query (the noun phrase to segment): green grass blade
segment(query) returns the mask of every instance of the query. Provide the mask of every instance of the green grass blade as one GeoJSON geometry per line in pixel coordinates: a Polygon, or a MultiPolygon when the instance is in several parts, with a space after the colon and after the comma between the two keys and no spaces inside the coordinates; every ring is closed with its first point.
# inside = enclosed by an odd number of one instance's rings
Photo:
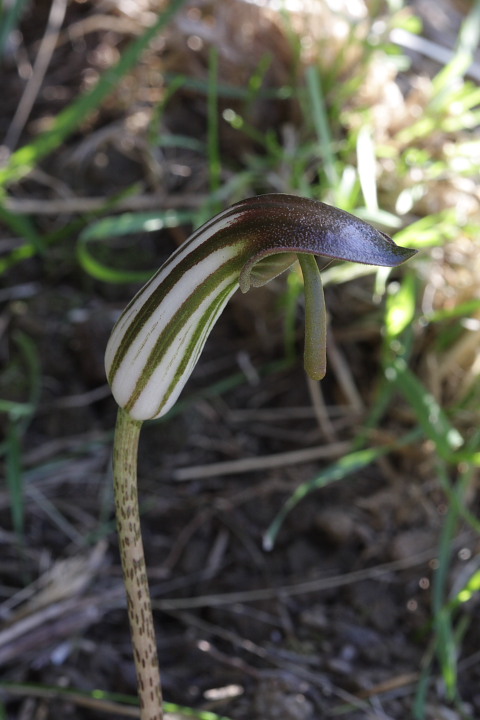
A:
{"type": "Polygon", "coordinates": [[[32,340],[25,334],[19,332],[14,335],[14,340],[20,352],[20,361],[24,367],[29,389],[28,402],[20,403],[2,400],[0,406],[0,410],[8,412],[9,417],[5,442],[2,446],[6,461],[6,480],[10,498],[12,522],[13,528],[20,540],[23,540],[24,526],[24,496],[22,462],[22,437],[32,417],[39,400],[41,389],[41,370],[36,347],[32,340]]]}
{"type": "MultiPolygon", "coordinates": [[[[119,202],[137,192],[139,186],[133,185],[107,199],[99,208],[73,220],[38,239],[30,238],[30,242],[25,243],[0,259],[0,275],[6,273],[10,268],[23,261],[33,257],[40,251],[47,251],[49,247],[67,240],[81,232],[88,223],[108,212],[113,211],[119,202]]],[[[23,220],[17,219],[23,217],[6,210],[16,219],[12,221],[12,228],[22,234],[23,220]]],[[[32,224],[33,232],[37,231],[32,224]]],[[[23,235],[28,238],[24,231],[23,235]]]]}
{"type": "Polygon", "coordinates": [[[355,439],[352,446],[354,450],[360,450],[368,442],[371,435],[371,431],[375,428],[379,426],[382,418],[386,413],[393,396],[393,386],[384,378],[381,377],[375,389],[375,392],[368,415],[355,439]]]}
{"type": "MultiPolygon", "coordinates": [[[[433,577],[432,590],[432,607],[434,618],[434,622],[436,646],[436,652],[447,691],[447,697],[451,700],[455,697],[457,685],[457,649],[453,630],[452,615],[447,606],[447,585],[454,537],[458,524],[459,514],[455,505],[451,503],[444,521],[439,545],[438,566],[433,577]]],[[[444,462],[439,462],[439,476],[446,482],[448,481],[448,472],[444,462]]]]}
{"type": "Polygon", "coordinates": [[[467,495],[474,481],[474,477],[478,463],[473,462],[468,459],[469,452],[475,458],[475,451],[470,449],[478,446],[478,437],[480,433],[477,431],[472,438],[469,439],[467,448],[465,452],[455,453],[452,460],[459,464],[457,481],[453,484],[447,472],[440,472],[439,477],[440,485],[446,496],[450,505],[463,520],[471,526],[474,531],[480,534],[480,519],[470,511],[466,502],[467,495]]]}
{"type": "Polygon", "coordinates": [[[463,586],[452,599],[448,602],[447,607],[448,611],[452,613],[457,610],[460,606],[470,601],[480,593],[480,570],[476,570],[469,578],[463,586]]]}
{"type": "Polygon", "coordinates": [[[25,367],[29,386],[29,392],[28,403],[35,409],[40,399],[42,378],[39,355],[35,344],[28,335],[22,332],[17,332],[14,336],[15,343],[19,347],[25,367]]]}
{"type": "Polygon", "coordinates": [[[9,495],[11,516],[13,529],[19,541],[22,542],[24,535],[24,519],[25,515],[24,508],[24,500],[23,481],[21,461],[22,454],[21,445],[21,432],[18,422],[10,421],[7,428],[6,449],[6,478],[9,495]]]}
{"type": "Polygon", "coordinates": [[[166,85],[161,99],[154,108],[149,124],[147,136],[149,145],[153,146],[157,145],[162,136],[162,128],[164,128],[163,117],[168,104],[174,96],[184,85],[186,81],[186,77],[182,75],[173,75],[166,79],[166,85]]]}
{"type": "Polygon", "coordinates": [[[437,656],[446,690],[447,699],[451,701],[457,696],[457,682],[458,678],[457,661],[457,645],[453,628],[451,614],[446,607],[437,616],[435,621],[436,647],[437,656]]]}
{"type": "Polygon", "coordinates": [[[366,467],[393,450],[404,446],[410,443],[418,436],[418,431],[409,433],[398,441],[379,448],[361,450],[350,453],[326,468],[313,479],[301,484],[289,498],[274,519],[263,536],[263,546],[266,551],[272,550],[279,531],[286,517],[296,506],[302,500],[310,493],[342,479],[366,467]]]}
{"type": "Polygon", "coordinates": [[[29,243],[25,243],[8,254],[8,256],[0,260],[0,276],[9,270],[9,269],[17,264],[22,262],[35,256],[36,251],[33,245],[29,243]]]}
{"type": "MultiPolygon", "coordinates": [[[[179,719],[177,720],[182,720],[183,717],[188,718],[195,718],[198,720],[230,720],[228,717],[219,715],[213,712],[205,710],[201,710],[175,704],[174,703],[164,702],[164,708],[166,712],[172,714],[172,720],[179,719]]],[[[166,720],[168,720],[167,716],[166,720]]]]}
{"type": "Polygon", "coordinates": [[[20,215],[12,212],[0,205],[0,220],[18,235],[28,241],[32,249],[33,254],[45,254],[45,243],[42,237],[37,231],[33,222],[28,216],[20,215]]]}
{"type": "Polygon", "coordinates": [[[442,246],[447,242],[454,239],[458,236],[459,228],[459,222],[456,209],[448,208],[438,213],[425,216],[396,233],[393,237],[394,241],[398,244],[407,247],[413,247],[419,249],[442,246]]]}
{"type": "Polygon", "coordinates": [[[395,284],[391,283],[389,286],[389,293],[386,304],[385,315],[385,338],[387,345],[397,340],[406,330],[410,328],[415,318],[416,304],[416,276],[411,272],[407,272],[403,278],[401,284],[395,284]]]}
{"type": "Polygon", "coordinates": [[[354,445],[355,449],[360,449],[368,439],[370,430],[378,426],[392,399],[395,389],[392,383],[387,380],[392,359],[400,354],[405,361],[408,357],[413,343],[413,321],[415,316],[416,302],[416,279],[413,273],[407,272],[403,278],[401,284],[389,283],[385,310],[384,327],[384,341],[382,351],[382,360],[385,371],[384,377],[379,378],[369,415],[355,441],[354,445]],[[395,287],[395,293],[391,292],[395,287]]]}
{"type": "Polygon", "coordinates": [[[371,129],[366,124],[359,130],[357,141],[357,162],[359,179],[366,207],[370,213],[375,213],[379,211],[377,196],[376,164],[375,149],[371,129]]]}
{"type": "Polygon", "coordinates": [[[145,282],[157,268],[144,271],[135,271],[115,268],[96,259],[91,251],[90,246],[97,241],[105,243],[113,238],[141,232],[152,232],[167,228],[176,227],[184,223],[192,223],[197,213],[189,211],[165,211],[163,212],[126,213],[116,216],[103,218],[85,228],[80,234],[77,245],[77,259],[85,271],[93,277],[104,282],[115,283],[145,282]]]}
{"type": "Polygon", "coordinates": [[[245,114],[248,116],[256,99],[257,99],[262,88],[268,71],[272,64],[273,60],[273,55],[269,52],[262,55],[257,67],[252,74],[248,82],[247,88],[248,92],[248,96],[245,110],[245,114]]]}
{"type": "Polygon", "coordinates": [[[80,241],[77,246],[77,258],[82,268],[93,278],[101,281],[114,284],[131,283],[139,283],[146,282],[152,275],[155,269],[149,271],[118,269],[113,268],[99,261],[90,253],[87,242],[80,241]]]}
{"type": "Polygon", "coordinates": [[[192,223],[196,217],[194,211],[183,211],[167,210],[162,211],[131,213],[123,213],[119,215],[103,218],[93,223],[83,230],[80,236],[84,241],[99,240],[107,240],[114,237],[143,232],[155,232],[167,228],[173,228],[185,223],[192,223]]]}
{"type": "Polygon", "coordinates": [[[205,143],[199,139],[179,134],[162,134],[151,143],[158,147],[167,148],[178,148],[187,149],[199,153],[204,154],[206,149],[205,143]]]}
{"type": "MultiPolygon", "coordinates": [[[[442,528],[442,532],[439,545],[438,562],[438,567],[435,572],[433,579],[432,596],[432,604],[435,617],[441,612],[445,602],[447,587],[448,573],[452,551],[453,541],[458,520],[458,514],[457,509],[454,504],[450,504],[442,528]]],[[[444,463],[440,461],[438,465],[438,471],[441,478],[445,480],[449,475],[444,463]]]]}
{"type": "MultiPolygon", "coordinates": [[[[251,97],[252,91],[250,84],[244,87],[218,82],[217,87],[218,97],[224,99],[248,101],[251,97]]],[[[175,73],[165,73],[165,80],[169,83],[173,82],[180,76],[182,80],[182,86],[187,90],[192,91],[207,96],[209,91],[209,80],[200,78],[181,76],[175,73]]],[[[294,90],[289,85],[276,88],[262,88],[257,95],[264,100],[286,100],[291,99],[294,95],[294,90]]]]}
{"type": "Polygon", "coordinates": [[[431,107],[434,111],[438,109],[448,102],[452,87],[456,80],[463,77],[472,63],[474,58],[474,54],[477,49],[480,38],[480,0],[475,0],[472,8],[462,25],[459,35],[457,48],[454,56],[450,62],[442,69],[434,79],[433,84],[434,93],[431,107]]]}
{"type": "Polygon", "coordinates": [[[25,417],[30,417],[35,407],[30,403],[24,403],[0,399],[0,413],[7,413],[13,421],[25,417]]]}
{"type": "Polygon", "coordinates": [[[396,358],[386,370],[387,379],[393,382],[409,403],[414,411],[417,420],[426,435],[434,442],[437,452],[444,460],[451,460],[455,451],[464,443],[463,439],[459,432],[452,426],[444,411],[433,396],[425,387],[421,381],[411,372],[402,358],[396,358]]]}
{"type": "Polygon", "coordinates": [[[43,133],[31,143],[21,148],[12,154],[6,166],[0,170],[0,186],[9,184],[20,179],[31,171],[43,157],[47,155],[59,146],[86,118],[93,110],[98,108],[107,96],[114,90],[121,78],[135,66],[144,50],[155,36],[166,26],[181,7],[185,4],[186,0],[172,0],[165,11],[160,14],[156,22],[150,27],[121,54],[120,59],[115,66],[105,72],[92,90],[82,95],[61,112],[55,120],[51,129],[43,133]]]}
{"type": "Polygon", "coordinates": [[[307,86],[309,99],[312,107],[312,116],[324,164],[324,169],[327,180],[331,188],[336,188],[339,182],[339,177],[337,172],[334,153],[332,149],[333,143],[327,111],[323,94],[320,76],[318,69],[314,66],[309,66],[306,71],[307,86]]]}
{"type": "MultiPolygon", "coordinates": [[[[432,585],[432,601],[433,627],[434,633],[430,647],[424,659],[421,676],[417,687],[413,711],[414,720],[423,720],[426,716],[427,692],[432,673],[432,665],[435,659],[438,661],[447,692],[447,697],[452,701],[457,695],[457,644],[453,627],[451,606],[446,600],[448,578],[454,537],[458,525],[459,513],[456,503],[451,503],[443,523],[438,552],[438,566],[433,574],[432,585]]],[[[448,470],[446,465],[441,459],[438,465],[438,472],[443,486],[448,483],[448,470]]]]}
{"type": "Polygon", "coordinates": [[[431,323],[441,322],[467,316],[472,315],[480,310],[480,299],[470,299],[451,308],[444,308],[432,312],[424,316],[424,321],[431,323]]]}

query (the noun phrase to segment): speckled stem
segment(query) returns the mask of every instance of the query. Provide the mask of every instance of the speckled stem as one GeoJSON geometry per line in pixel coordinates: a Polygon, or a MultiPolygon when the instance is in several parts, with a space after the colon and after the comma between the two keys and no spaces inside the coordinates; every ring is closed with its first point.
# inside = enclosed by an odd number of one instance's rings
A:
{"type": "Polygon", "coordinates": [[[139,437],[142,422],[132,419],[125,410],[119,409],[116,424],[113,461],[114,469],[114,488],[117,524],[122,566],[127,597],[128,611],[136,669],[141,712],[141,720],[163,720],[162,696],[155,634],[141,532],[137,486],[137,454],[139,437]]]}

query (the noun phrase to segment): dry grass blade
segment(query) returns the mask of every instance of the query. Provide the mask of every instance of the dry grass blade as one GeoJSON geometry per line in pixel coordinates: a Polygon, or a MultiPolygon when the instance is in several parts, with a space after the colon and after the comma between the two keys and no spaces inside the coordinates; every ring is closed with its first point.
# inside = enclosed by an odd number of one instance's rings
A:
{"type": "Polygon", "coordinates": [[[250,458],[243,458],[238,460],[221,462],[202,466],[186,467],[174,471],[173,476],[176,481],[184,481],[226,475],[260,471],[281,467],[296,466],[302,463],[306,463],[321,459],[340,457],[350,450],[350,442],[337,442],[323,446],[292,451],[269,456],[250,458]]]}
{"type": "Polygon", "coordinates": [[[44,687],[46,688],[20,685],[16,685],[12,683],[2,687],[0,682],[0,689],[5,693],[14,697],[39,698],[48,699],[52,701],[57,700],[63,700],[67,703],[71,703],[79,707],[87,708],[96,712],[108,715],[114,714],[119,717],[123,717],[140,718],[140,712],[138,708],[125,706],[119,703],[101,699],[89,697],[73,691],[66,693],[59,689],[44,687]]]}
{"type": "MultiPolygon", "coordinates": [[[[103,197],[81,197],[61,198],[53,200],[44,199],[40,200],[29,198],[16,198],[12,196],[5,200],[5,207],[15,213],[29,215],[44,215],[48,216],[67,215],[82,213],[92,213],[106,207],[109,203],[111,198],[107,196],[103,197]]],[[[143,194],[125,198],[118,201],[115,208],[119,211],[131,211],[154,210],[160,206],[171,209],[188,207],[197,208],[205,204],[206,196],[200,195],[187,195],[163,196],[143,194]]]]}
{"type": "Polygon", "coordinates": [[[8,151],[12,152],[17,144],[39,93],[53,55],[59,36],[61,27],[65,17],[67,5],[67,0],[53,0],[45,33],[42,39],[33,67],[32,72],[5,137],[4,144],[8,151]]]}
{"type": "Polygon", "coordinates": [[[5,666],[21,654],[29,655],[49,643],[53,647],[76,632],[85,632],[90,625],[98,623],[110,606],[94,596],[83,597],[85,593],[104,564],[106,547],[103,542],[85,556],[77,555],[70,559],[57,562],[31,586],[24,589],[16,596],[10,598],[0,606],[0,613],[7,619],[6,624],[0,632],[0,665],[5,666]]]}
{"type": "Polygon", "coordinates": [[[384,575],[426,564],[434,558],[436,551],[436,547],[404,559],[395,561],[374,567],[330,577],[316,579],[291,585],[286,585],[274,588],[268,588],[196,597],[152,601],[153,608],[161,610],[178,610],[217,606],[277,599],[291,597],[343,587],[370,579],[378,579],[384,575]]]}

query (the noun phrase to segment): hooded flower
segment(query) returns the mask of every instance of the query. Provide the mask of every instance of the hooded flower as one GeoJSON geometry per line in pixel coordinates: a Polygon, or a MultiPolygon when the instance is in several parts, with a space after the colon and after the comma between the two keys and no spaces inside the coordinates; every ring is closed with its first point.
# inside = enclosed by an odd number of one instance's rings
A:
{"type": "Polygon", "coordinates": [[[252,286],[260,286],[277,276],[299,259],[305,282],[306,304],[306,334],[305,355],[307,372],[318,378],[324,375],[325,335],[325,313],[320,274],[313,255],[374,265],[395,267],[408,259],[417,251],[399,247],[386,235],[351,214],[317,201],[284,194],[269,194],[244,200],[221,212],[196,231],[171,256],[130,302],[115,325],[107,346],[105,361],[107,376],[117,403],[136,420],[155,419],[165,414],[174,404],[193,370],[213,325],[231,296],[239,287],[244,293],[252,286]]]}

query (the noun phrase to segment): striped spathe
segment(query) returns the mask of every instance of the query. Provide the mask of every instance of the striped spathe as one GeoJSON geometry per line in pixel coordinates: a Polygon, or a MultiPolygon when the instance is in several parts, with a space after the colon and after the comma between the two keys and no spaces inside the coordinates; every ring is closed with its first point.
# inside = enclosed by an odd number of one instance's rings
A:
{"type": "MultiPolygon", "coordinates": [[[[375,265],[396,266],[411,257],[415,251],[397,246],[388,236],[350,214],[320,202],[284,194],[269,194],[246,199],[221,212],[192,234],[184,244],[176,250],[126,307],[113,329],[106,349],[105,362],[107,377],[117,403],[136,420],[155,419],[165,414],[174,404],[193,370],[211,329],[231,296],[240,287],[244,293],[251,287],[262,285],[291,266],[299,255],[317,255],[375,265]]],[[[318,273],[316,298],[305,305],[308,309],[307,324],[325,322],[320,280],[317,265],[301,263],[303,274],[318,273]]],[[[324,343],[324,334],[309,334],[318,338],[316,344],[324,343]]],[[[316,282],[306,283],[306,289],[316,282]]],[[[324,354],[325,348],[316,348],[324,354]]]]}

